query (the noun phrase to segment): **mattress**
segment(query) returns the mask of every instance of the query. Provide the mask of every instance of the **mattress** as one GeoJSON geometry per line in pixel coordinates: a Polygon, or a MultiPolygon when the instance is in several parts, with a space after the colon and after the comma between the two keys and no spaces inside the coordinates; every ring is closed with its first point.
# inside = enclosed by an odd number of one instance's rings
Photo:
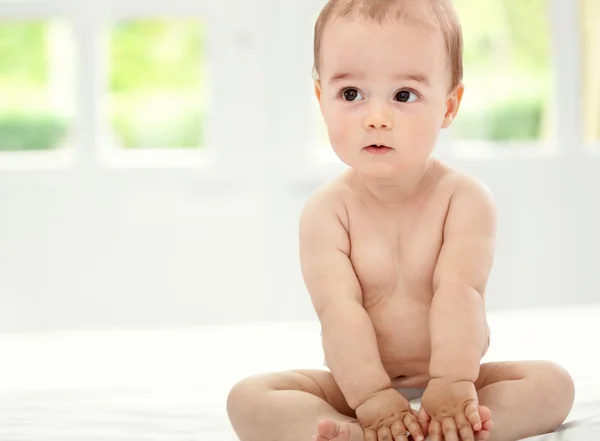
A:
{"type": "MultiPolygon", "coordinates": [[[[167,440],[171,441],[186,440],[236,441],[227,419],[225,403],[228,390],[239,379],[257,373],[302,368],[322,368],[323,355],[320,344],[319,326],[317,322],[283,323],[275,322],[161,330],[125,330],[54,332],[0,335],[0,440],[167,440]]],[[[543,441],[600,439],[600,379],[592,362],[596,336],[600,335],[600,305],[577,307],[495,312],[488,315],[492,332],[492,346],[484,361],[530,359],[546,359],[558,362],[570,371],[575,381],[577,390],[575,405],[565,424],[556,433],[534,438],[543,441]]]]}

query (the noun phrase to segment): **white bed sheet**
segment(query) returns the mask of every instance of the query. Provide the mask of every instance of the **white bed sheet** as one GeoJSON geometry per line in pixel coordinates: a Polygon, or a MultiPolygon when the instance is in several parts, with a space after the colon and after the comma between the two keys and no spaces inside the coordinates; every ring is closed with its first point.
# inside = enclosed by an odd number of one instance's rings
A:
{"type": "MultiPolygon", "coordinates": [[[[0,335],[0,440],[191,440],[232,441],[236,439],[228,423],[225,411],[225,401],[228,390],[238,380],[251,374],[295,368],[323,368],[318,322],[303,323],[271,323],[191,328],[165,331],[132,331],[64,332],[0,335]]],[[[600,416],[600,380],[595,363],[600,332],[600,305],[577,307],[489,313],[493,344],[485,360],[549,359],[560,363],[570,371],[576,381],[577,393],[575,406],[567,422],[574,422],[600,416]]],[[[578,425],[544,440],[588,439],[581,430],[599,430],[599,420],[594,425],[578,425]]]]}

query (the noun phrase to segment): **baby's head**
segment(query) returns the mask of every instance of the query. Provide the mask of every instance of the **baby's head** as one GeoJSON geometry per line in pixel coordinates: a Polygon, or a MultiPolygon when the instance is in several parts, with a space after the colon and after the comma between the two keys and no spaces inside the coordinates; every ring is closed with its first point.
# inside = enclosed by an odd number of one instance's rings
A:
{"type": "Polygon", "coordinates": [[[449,126],[456,114],[462,97],[462,35],[459,21],[452,4],[452,0],[330,0],[321,13],[315,26],[314,59],[315,88],[334,151],[343,162],[368,175],[383,177],[390,177],[427,163],[436,143],[440,130],[449,126]],[[383,155],[384,150],[363,149],[373,143],[393,148],[383,155]]]}

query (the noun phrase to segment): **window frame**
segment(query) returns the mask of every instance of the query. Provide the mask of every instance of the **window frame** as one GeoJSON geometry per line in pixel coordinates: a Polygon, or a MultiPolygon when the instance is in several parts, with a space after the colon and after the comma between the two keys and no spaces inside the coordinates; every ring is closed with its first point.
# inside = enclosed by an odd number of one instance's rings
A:
{"type": "Polygon", "coordinates": [[[240,0],[227,4],[205,0],[171,0],[167,2],[155,0],[114,0],[86,3],[76,0],[0,0],[0,21],[23,21],[33,19],[60,20],[66,23],[72,35],[75,67],[74,116],[71,127],[72,147],[40,152],[0,152],[0,169],[48,169],[77,167],[92,168],[191,168],[200,170],[203,174],[217,177],[238,176],[249,156],[248,150],[241,147],[249,138],[255,139],[263,117],[264,110],[246,115],[244,106],[232,107],[227,105],[243,93],[244,85],[235,79],[241,61],[244,65],[245,77],[252,83],[261,82],[261,70],[247,61],[257,59],[260,49],[251,27],[253,21],[262,22],[261,11],[240,0]],[[102,118],[107,104],[107,58],[108,26],[115,21],[134,18],[186,18],[199,18],[206,26],[206,56],[207,90],[210,107],[205,124],[207,129],[205,146],[195,149],[133,149],[111,148],[109,140],[110,132],[102,118]],[[232,118],[238,119],[240,115],[245,116],[244,131],[230,130],[232,118]]]}
{"type": "MultiPolygon", "coordinates": [[[[169,1],[115,0],[85,4],[77,0],[0,0],[0,20],[58,17],[70,23],[75,43],[76,99],[73,126],[74,151],[69,154],[61,152],[3,152],[0,156],[0,168],[72,167],[76,164],[85,167],[136,168],[197,168],[209,174],[237,176],[248,172],[249,164],[258,172],[282,174],[304,179],[311,175],[322,176],[343,168],[333,155],[323,157],[315,154],[318,129],[313,118],[314,96],[310,79],[312,63],[312,24],[325,0],[308,0],[298,3],[270,0],[247,2],[240,0],[227,4],[205,0],[173,0],[169,1]],[[151,151],[107,148],[106,133],[102,124],[105,71],[104,51],[106,24],[119,19],[156,16],[167,17],[197,17],[207,23],[207,61],[211,114],[206,123],[208,133],[206,146],[201,149],[170,149],[151,151]],[[258,102],[249,104],[238,100],[251,84],[258,102]],[[299,58],[306,69],[297,69],[299,58]],[[243,77],[237,74],[243,66],[243,77]],[[244,148],[250,141],[252,149],[244,148]]],[[[569,157],[589,154],[591,149],[585,144],[582,124],[581,55],[583,41],[580,29],[582,4],[569,0],[549,0],[548,17],[553,49],[554,91],[556,98],[556,138],[545,148],[539,148],[540,142],[478,142],[477,149],[469,148],[474,143],[452,140],[451,133],[441,133],[438,150],[441,156],[470,160],[522,157],[569,157]]]]}

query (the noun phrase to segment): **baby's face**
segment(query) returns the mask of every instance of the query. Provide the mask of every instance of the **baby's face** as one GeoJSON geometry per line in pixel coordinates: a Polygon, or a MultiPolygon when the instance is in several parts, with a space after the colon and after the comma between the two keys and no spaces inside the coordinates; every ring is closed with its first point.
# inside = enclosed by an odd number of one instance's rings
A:
{"type": "Polygon", "coordinates": [[[449,93],[450,76],[444,42],[440,35],[400,22],[381,25],[360,20],[339,19],[331,21],[327,26],[322,39],[319,79],[316,90],[333,149],[342,161],[366,175],[383,178],[424,166],[434,149],[440,129],[448,126],[457,110],[462,92],[462,87],[449,93]],[[371,145],[382,145],[392,148],[364,148],[371,145]]]}

